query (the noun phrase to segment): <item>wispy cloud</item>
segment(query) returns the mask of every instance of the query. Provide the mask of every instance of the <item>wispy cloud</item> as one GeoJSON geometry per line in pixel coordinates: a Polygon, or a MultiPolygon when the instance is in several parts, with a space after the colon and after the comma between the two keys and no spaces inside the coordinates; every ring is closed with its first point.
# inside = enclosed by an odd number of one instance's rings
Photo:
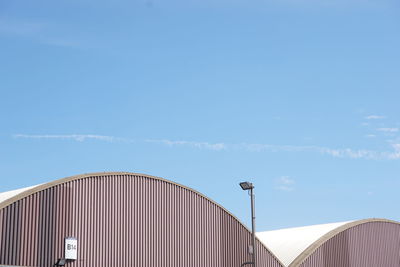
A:
{"type": "Polygon", "coordinates": [[[231,144],[222,142],[216,143],[178,140],[158,139],[137,140],[125,138],[110,136],[91,134],[50,135],[46,134],[42,135],[16,134],[15,133],[14,138],[35,139],[51,139],[72,140],[80,142],[88,140],[95,140],[109,142],[124,142],[128,143],[141,142],[159,144],[171,147],[190,147],[196,149],[216,151],[237,151],[260,152],[285,152],[300,153],[302,152],[317,153],[337,158],[363,159],[374,160],[394,160],[400,159],[400,143],[396,141],[392,141],[391,144],[392,151],[380,151],[360,149],[342,148],[331,148],[319,146],[306,146],[284,145],[241,143],[231,144]]]}
{"type": "Polygon", "coordinates": [[[376,130],[383,132],[390,133],[394,133],[399,131],[399,128],[379,128],[376,130]]]}
{"type": "Polygon", "coordinates": [[[288,152],[315,152],[339,158],[343,158],[362,159],[360,158],[369,159],[377,159],[381,157],[378,152],[366,150],[356,150],[348,148],[338,149],[316,146],[302,146],[284,145],[278,146],[280,145],[253,144],[242,144],[243,148],[250,151],[264,151],[266,150],[274,152],[281,152],[279,151],[288,152]]]}
{"type": "Polygon", "coordinates": [[[342,149],[321,148],[317,149],[323,154],[329,155],[337,158],[341,158],[362,159],[383,159],[387,158],[390,153],[388,152],[381,152],[369,150],[356,150],[348,148],[342,149]]]}
{"type": "Polygon", "coordinates": [[[20,134],[16,134],[12,136],[15,138],[36,139],[68,139],[77,141],[82,142],[91,139],[110,142],[113,142],[121,139],[111,136],[98,135],[90,134],[81,134],[61,135],[36,135],[20,134]]]}
{"type": "Polygon", "coordinates": [[[370,120],[375,120],[384,119],[385,117],[386,116],[374,115],[368,115],[370,116],[366,116],[365,119],[370,120]]]}
{"type": "Polygon", "coordinates": [[[173,141],[164,139],[160,140],[155,140],[147,139],[149,140],[145,140],[145,142],[152,143],[160,143],[169,146],[188,146],[200,149],[214,150],[217,151],[223,150],[227,148],[226,144],[222,143],[214,143],[204,142],[184,141],[173,141]]]}
{"type": "Polygon", "coordinates": [[[233,149],[248,150],[246,151],[257,152],[268,151],[277,152],[281,151],[286,152],[292,152],[313,151],[317,151],[321,149],[320,147],[314,146],[306,146],[286,145],[282,145],[262,144],[258,144],[243,143],[239,144],[235,144],[231,145],[233,149]]]}
{"type": "Polygon", "coordinates": [[[276,189],[283,191],[285,191],[289,192],[294,190],[295,182],[295,181],[288,176],[282,176],[276,180],[276,185],[277,183],[276,189]]]}
{"type": "Polygon", "coordinates": [[[400,143],[396,143],[398,144],[392,144],[392,146],[395,152],[393,153],[389,153],[389,158],[392,159],[400,159],[400,143]]]}
{"type": "Polygon", "coordinates": [[[260,144],[240,143],[236,144],[220,143],[198,142],[188,141],[173,141],[165,139],[160,140],[146,140],[146,142],[156,143],[171,146],[187,146],[200,149],[204,149],[216,151],[227,150],[243,150],[251,152],[261,152],[265,151],[276,152],[312,152],[339,158],[362,159],[375,160],[396,159],[400,159],[400,145],[392,145],[393,151],[379,151],[362,149],[340,148],[332,148],[317,146],[306,146],[284,145],[260,144]]]}

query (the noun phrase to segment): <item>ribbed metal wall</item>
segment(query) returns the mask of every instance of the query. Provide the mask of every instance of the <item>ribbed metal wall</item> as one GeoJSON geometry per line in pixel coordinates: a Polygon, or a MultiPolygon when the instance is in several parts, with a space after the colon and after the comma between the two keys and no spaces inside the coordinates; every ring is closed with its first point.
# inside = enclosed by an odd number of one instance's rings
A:
{"type": "MultiPolygon", "coordinates": [[[[166,181],[145,176],[122,174],[105,174],[86,177],[59,184],[26,197],[0,210],[0,264],[45,267],[53,266],[58,259],[64,257],[64,238],[70,236],[78,238],[78,260],[66,264],[72,267],[92,266],[97,267],[120,267],[124,266],[155,267],[239,267],[241,263],[251,260],[246,246],[250,243],[251,235],[248,230],[233,217],[219,206],[193,191],[166,181]]],[[[277,267],[282,265],[258,242],[257,246],[259,267],[277,267]]]]}
{"type": "Polygon", "coordinates": [[[398,224],[383,222],[371,222],[369,223],[361,224],[346,230],[338,234],[326,242],[307,258],[300,266],[303,267],[400,267],[400,227],[398,224]]]}

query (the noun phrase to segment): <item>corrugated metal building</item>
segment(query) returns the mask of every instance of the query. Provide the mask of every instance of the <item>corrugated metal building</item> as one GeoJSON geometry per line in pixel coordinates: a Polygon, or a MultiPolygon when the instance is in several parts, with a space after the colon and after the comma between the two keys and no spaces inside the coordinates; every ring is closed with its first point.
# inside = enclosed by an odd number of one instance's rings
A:
{"type": "Polygon", "coordinates": [[[285,267],[400,267],[400,225],[398,222],[382,219],[366,219],[364,220],[318,225],[263,232],[257,233],[258,238],[278,257],[285,267]]]}
{"type": "MultiPolygon", "coordinates": [[[[127,173],[96,173],[65,178],[44,184],[0,194],[0,266],[16,266],[49,267],[56,264],[74,267],[126,267],[240,267],[242,263],[250,261],[252,256],[248,253],[248,246],[251,242],[251,232],[230,213],[210,199],[191,189],[161,178],[141,174],[127,173]]],[[[294,228],[259,233],[256,245],[258,267],[400,267],[400,223],[382,219],[364,220],[294,228]]]]}
{"type": "MultiPolygon", "coordinates": [[[[78,240],[76,260],[67,260],[64,265],[74,267],[88,266],[99,267],[120,267],[124,266],[151,267],[193,266],[198,267],[237,267],[252,258],[248,253],[248,246],[251,242],[251,232],[232,215],[219,205],[194,190],[160,178],[140,174],[126,173],[98,173],[71,177],[24,189],[0,194],[0,265],[51,267],[65,257],[65,238],[72,237],[78,240]]],[[[282,264],[268,251],[264,245],[257,241],[258,262],[260,267],[278,267],[282,264]]]]}

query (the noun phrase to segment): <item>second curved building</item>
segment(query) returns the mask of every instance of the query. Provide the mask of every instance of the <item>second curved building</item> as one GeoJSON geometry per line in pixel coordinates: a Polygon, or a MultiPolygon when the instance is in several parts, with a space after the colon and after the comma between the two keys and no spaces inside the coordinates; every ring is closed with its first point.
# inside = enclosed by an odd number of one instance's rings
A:
{"type": "Polygon", "coordinates": [[[400,267],[400,225],[398,222],[382,219],[366,219],[355,221],[309,226],[296,228],[292,228],[258,233],[260,239],[281,261],[285,267],[400,267]]]}

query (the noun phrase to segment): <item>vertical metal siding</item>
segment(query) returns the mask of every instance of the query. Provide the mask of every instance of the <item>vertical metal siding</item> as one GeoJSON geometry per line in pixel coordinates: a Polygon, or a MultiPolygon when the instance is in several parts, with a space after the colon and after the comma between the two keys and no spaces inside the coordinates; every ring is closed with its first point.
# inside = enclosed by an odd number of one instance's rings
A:
{"type": "MultiPolygon", "coordinates": [[[[58,259],[64,256],[64,238],[70,236],[78,238],[78,260],[66,263],[72,267],[94,266],[107,267],[135,266],[140,267],[239,267],[241,263],[251,259],[247,252],[247,246],[252,238],[250,232],[233,217],[217,205],[193,191],[165,181],[144,176],[128,175],[129,174],[94,176],[75,180],[57,185],[24,198],[0,210],[0,264],[45,267],[53,266],[58,259]]],[[[258,267],[277,267],[282,265],[261,244],[257,242],[258,260],[258,267]]]]}
{"type": "Polygon", "coordinates": [[[326,242],[305,260],[300,266],[303,267],[400,267],[400,227],[396,224],[384,222],[368,222],[370,223],[361,224],[346,230],[335,236],[326,242]]]}

